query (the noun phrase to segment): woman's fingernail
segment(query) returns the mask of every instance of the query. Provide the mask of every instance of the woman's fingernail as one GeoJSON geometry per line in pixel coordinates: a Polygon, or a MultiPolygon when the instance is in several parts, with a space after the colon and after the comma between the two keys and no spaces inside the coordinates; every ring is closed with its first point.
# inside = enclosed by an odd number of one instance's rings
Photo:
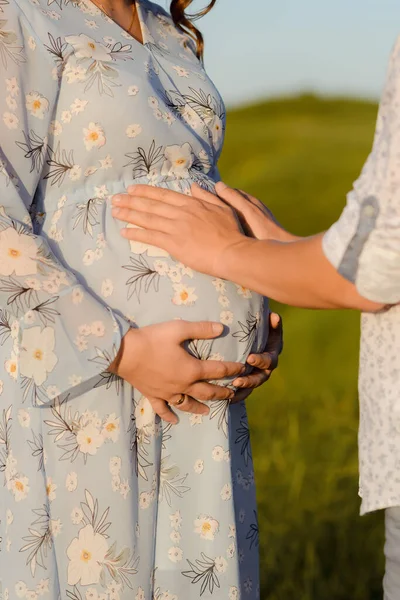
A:
{"type": "Polygon", "coordinates": [[[121,202],[121,197],[119,196],[113,196],[112,199],[112,204],[117,204],[121,202]]]}
{"type": "Polygon", "coordinates": [[[255,361],[255,357],[251,356],[249,357],[247,362],[250,364],[255,364],[256,360],[255,361]]]}
{"type": "Polygon", "coordinates": [[[213,323],[212,325],[212,329],[214,333],[219,334],[223,333],[224,327],[221,323],[213,323]]]}
{"type": "Polygon", "coordinates": [[[238,387],[242,387],[243,383],[244,383],[243,379],[237,379],[235,382],[235,386],[238,387]]]}
{"type": "Polygon", "coordinates": [[[112,209],[112,215],[113,217],[117,217],[119,215],[120,211],[120,209],[115,207],[113,208],[112,209]]]}

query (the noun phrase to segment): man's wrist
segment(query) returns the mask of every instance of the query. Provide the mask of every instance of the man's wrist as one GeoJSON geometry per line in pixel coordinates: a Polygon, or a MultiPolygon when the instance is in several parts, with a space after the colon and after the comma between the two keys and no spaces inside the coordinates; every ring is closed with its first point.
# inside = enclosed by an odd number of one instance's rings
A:
{"type": "Polygon", "coordinates": [[[241,275],[243,270],[243,265],[246,261],[245,257],[251,247],[258,243],[258,240],[241,235],[240,235],[236,241],[231,243],[220,256],[218,259],[216,268],[217,276],[227,280],[237,282],[241,279],[241,275]]]}

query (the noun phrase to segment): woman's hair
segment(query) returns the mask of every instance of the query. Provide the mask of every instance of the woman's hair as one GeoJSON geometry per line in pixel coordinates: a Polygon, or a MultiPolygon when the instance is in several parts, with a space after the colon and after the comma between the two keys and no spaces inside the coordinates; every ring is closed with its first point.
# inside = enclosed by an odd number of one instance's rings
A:
{"type": "Polygon", "coordinates": [[[204,45],[204,40],[202,35],[192,22],[207,14],[214,6],[217,0],[211,0],[209,4],[203,9],[197,13],[189,15],[186,14],[186,9],[191,5],[193,0],[172,0],[170,9],[173,20],[178,29],[186,33],[196,42],[197,50],[197,55],[199,59],[203,59],[204,45]]]}

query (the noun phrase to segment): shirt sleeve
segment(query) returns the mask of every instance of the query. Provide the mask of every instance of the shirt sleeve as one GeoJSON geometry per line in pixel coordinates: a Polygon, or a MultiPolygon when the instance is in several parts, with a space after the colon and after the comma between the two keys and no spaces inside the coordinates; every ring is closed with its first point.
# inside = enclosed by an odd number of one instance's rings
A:
{"type": "Polygon", "coordinates": [[[44,238],[35,234],[29,211],[32,204],[47,156],[47,137],[58,93],[58,80],[52,59],[14,0],[4,5],[0,23],[0,339],[13,340],[2,347],[9,353],[5,361],[6,370],[20,388],[25,398],[34,405],[44,404],[60,394],[68,392],[75,397],[101,380],[110,363],[114,359],[129,325],[89,292],[55,257],[44,238]]]}
{"type": "Polygon", "coordinates": [[[388,304],[394,304],[400,302],[400,37],[392,53],[385,87],[380,106],[373,148],[360,176],[347,198],[347,204],[339,220],[326,233],[323,240],[324,253],[340,274],[355,284],[360,294],[371,301],[388,304]]]}

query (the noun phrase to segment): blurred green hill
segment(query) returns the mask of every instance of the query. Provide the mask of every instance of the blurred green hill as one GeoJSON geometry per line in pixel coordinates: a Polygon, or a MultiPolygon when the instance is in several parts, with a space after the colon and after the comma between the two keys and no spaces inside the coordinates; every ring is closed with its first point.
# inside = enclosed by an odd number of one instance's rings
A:
{"type": "MultiPolygon", "coordinates": [[[[277,306],[284,319],[285,348],[280,367],[269,383],[253,395],[249,405],[258,488],[262,582],[261,600],[381,600],[383,524],[382,513],[359,518],[357,447],[358,409],[357,386],[359,315],[348,313],[307,311],[277,306]]],[[[376,104],[361,101],[320,99],[311,95],[291,99],[271,101],[229,112],[226,146],[220,163],[222,177],[227,183],[246,190],[262,199],[287,228],[297,234],[312,234],[327,228],[340,214],[353,181],[357,178],[371,148],[377,111],[376,104]]]]}

